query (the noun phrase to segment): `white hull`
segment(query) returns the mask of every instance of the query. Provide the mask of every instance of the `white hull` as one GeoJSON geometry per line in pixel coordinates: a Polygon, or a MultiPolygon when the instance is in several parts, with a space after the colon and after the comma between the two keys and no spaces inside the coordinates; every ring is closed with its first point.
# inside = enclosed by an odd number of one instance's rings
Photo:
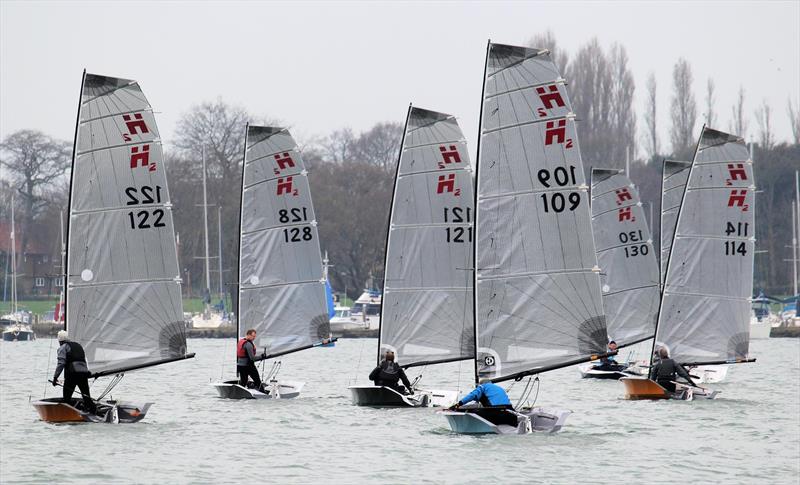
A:
{"type": "Polygon", "coordinates": [[[246,388],[240,385],[235,381],[227,381],[225,382],[212,383],[221,398],[232,399],[289,399],[298,397],[305,383],[296,381],[274,381],[267,384],[265,390],[268,392],[262,392],[253,388],[246,388]]]}
{"type": "Polygon", "coordinates": [[[496,424],[485,417],[465,410],[445,410],[438,412],[447,419],[452,431],[461,434],[530,434],[534,432],[545,432],[549,433],[558,432],[563,426],[571,411],[540,408],[533,408],[513,412],[517,418],[517,426],[506,424],[496,424]]]}
{"type": "Polygon", "coordinates": [[[687,369],[695,382],[702,384],[709,383],[717,383],[721,382],[726,378],[729,366],[725,365],[708,365],[706,366],[700,366],[687,369]]]}

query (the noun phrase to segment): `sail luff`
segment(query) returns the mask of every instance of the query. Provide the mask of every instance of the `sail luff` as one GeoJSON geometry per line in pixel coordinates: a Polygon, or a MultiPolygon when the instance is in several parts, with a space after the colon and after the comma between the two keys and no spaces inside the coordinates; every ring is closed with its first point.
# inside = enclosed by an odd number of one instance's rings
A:
{"type": "Polygon", "coordinates": [[[64,255],[62,265],[66,264],[62,269],[65,274],[63,279],[64,289],[63,305],[62,312],[64,316],[64,330],[68,332],[68,319],[66,318],[68,306],[68,294],[67,287],[69,279],[69,245],[68,245],[71,220],[69,216],[69,212],[72,202],[74,171],[75,162],[77,151],[78,132],[80,124],[84,85],[86,76],[86,69],[83,69],[81,84],[79,94],[72,153],[71,158],[71,165],[68,198],[67,221],[64,244],[64,255]]]}
{"type": "MultiPolygon", "coordinates": [[[[408,126],[413,104],[409,103],[407,114],[399,147],[392,191],[391,202],[386,232],[386,242],[384,248],[385,252],[384,257],[384,278],[382,291],[385,291],[387,278],[387,267],[389,259],[389,248],[391,237],[392,219],[395,208],[397,187],[399,183],[399,179],[400,167],[406,136],[408,132],[408,126]]],[[[378,325],[378,343],[377,348],[376,363],[380,366],[384,324],[383,326],[386,308],[385,295],[382,295],[382,302],[378,325]]]]}
{"type": "Polygon", "coordinates": [[[659,220],[660,230],[659,266],[660,284],[662,291],[666,274],[666,269],[670,250],[674,236],[677,223],[677,213],[680,207],[690,168],[691,162],[664,160],[662,164],[661,193],[660,216],[659,220]]]}

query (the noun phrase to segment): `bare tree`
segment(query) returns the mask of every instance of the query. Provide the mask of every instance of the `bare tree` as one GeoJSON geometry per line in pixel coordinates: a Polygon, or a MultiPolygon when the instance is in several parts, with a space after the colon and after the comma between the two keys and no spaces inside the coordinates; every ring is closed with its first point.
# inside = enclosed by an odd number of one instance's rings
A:
{"type": "Polygon", "coordinates": [[[559,48],[556,38],[552,31],[548,30],[546,32],[534,35],[527,43],[528,46],[539,49],[548,49],[551,53],[551,58],[556,65],[562,76],[566,78],[568,66],[569,57],[567,52],[559,48]]]}
{"type": "Polygon", "coordinates": [[[705,115],[706,121],[706,125],[710,127],[715,127],[716,125],[715,98],[715,84],[712,78],[707,79],[706,96],[705,100],[706,104],[706,111],[705,115]]]}
{"type": "Polygon", "coordinates": [[[584,162],[590,165],[599,164],[619,163],[619,160],[612,160],[609,147],[615,142],[610,134],[612,112],[611,79],[608,59],[595,37],[580,49],[570,64],[568,80],[571,84],[570,92],[573,102],[573,107],[579,119],[578,128],[584,162]]]}
{"type": "Polygon", "coordinates": [[[355,153],[356,137],[350,128],[343,128],[332,132],[331,134],[321,141],[319,149],[323,155],[323,158],[327,161],[335,163],[343,163],[353,158],[355,153]]]}
{"type": "Polygon", "coordinates": [[[796,144],[800,144],[800,103],[795,107],[792,102],[790,97],[787,101],[787,110],[790,120],[790,125],[794,142],[796,144]]]}
{"type": "Polygon", "coordinates": [[[748,125],[744,112],[744,106],[745,92],[743,87],[740,88],[738,92],[736,104],[732,108],[732,119],[730,129],[732,133],[746,139],[746,133],[748,125]]]}
{"type": "Polygon", "coordinates": [[[686,59],[680,58],[673,68],[673,93],[670,112],[672,125],[670,131],[673,154],[677,156],[685,155],[689,152],[694,140],[693,132],[696,119],[696,103],[692,89],[693,77],[690,65],[686,59]]]}
{"type": "Polygon", "coordinates": [[[771,125],[771,109],[766,100],[763,100],[761,106],[754,112],[759,125],[759,143],[762,149],[771,149],[774,145],[774,134],[771,125]]]}
{"type": "Polygon", "coordinates": [[[628,56],[625,48],[619,44],[613,44],[609,52],[609,60],[611,104],[610,110],[611,124],[611,135],[614,142],[609,146],[608,161],[613,161],[619,163],[623,162],[628,154],[633,158],[635,154],[636,114],[633,104],[635,89],[635,83],[628,65],[628,56]]]}
{"type": "Polygon", "coordinates": [[[648,77],[646,86],[647,92],[645,113],[644,117],[646,129],[646,146],[651,159],[656,157],[659,152],[659,145],[657,129],[657,85],[655,75],[652,71],[648,77]]]}
{"type": "MultiPolygon", "coordinates": [[[[70,163],[70,146],[67,142],[55,139],[39,131],[31,130],[20,130],[8,136],[0,145],[0,164],[8,170],[12,185],[22,199],[22,207],[24,211],[23,228],[31,228],[35,219],[48,203],[47,192],[55,187],[63,177],[70,163]]],[[[21,246],[23,253],[27,248],[29,230],[22,231],[21,246]]]]}
{"type": "Polygon", "coordinates": [[[403,125],[396,122],[383,122],[375,125],[369,130],[361,134],[355,142],[355,154],[356,159],[392,172],[395,166],[400,147],[403,129],[403,125]]]}

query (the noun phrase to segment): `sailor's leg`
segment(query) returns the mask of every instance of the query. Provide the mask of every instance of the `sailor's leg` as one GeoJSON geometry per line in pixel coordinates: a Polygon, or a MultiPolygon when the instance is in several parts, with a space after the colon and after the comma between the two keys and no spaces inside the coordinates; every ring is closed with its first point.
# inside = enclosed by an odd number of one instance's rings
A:
{"type": "Polygon", "coordinates": [[[248,378],[248,368],[246,367],[241,366],[237,366],[237,372],[239,379],[239,385],[246,388],[246,386],[248,378]]]}
{"type": "Polygon", "coordinates": [[[254,382],[256,389],[260,390],[262,384],[258,370],[255,363],[251,362],[248,368],[248,372],[250,377],[254,382]]]}
{"type": "Polygon", "coordinates": [[[63,393],[62,391],[63,402],[70,403],[75,387],[75,382],[73,377],[69,374],[65,374],[65,378],[63,386],[63,393]]]}
{"type": "Polygon", "coordinates": [[[85,410],[90,412],[96,415],[96,407],[94,402],[90,396],[90,388],[88,382],[88,377],[84,375],[77,378],[76,379],[78,387],[83,396],[82,395],[85,410]]]}

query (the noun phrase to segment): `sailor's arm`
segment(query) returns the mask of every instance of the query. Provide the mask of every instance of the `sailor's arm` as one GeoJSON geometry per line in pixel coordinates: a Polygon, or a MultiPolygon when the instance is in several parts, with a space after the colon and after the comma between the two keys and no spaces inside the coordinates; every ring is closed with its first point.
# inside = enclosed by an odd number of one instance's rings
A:
{"type": "Polygon", "coordinates": [[[478,401],[482,395],[482,390],[480,386],[475,389],[458,401],[458,405],[461,406],[473,401],[478,401]]]}
{"type": "Polygon", "coordinates": [[[409,380],[406,375],[406,374],[402,368],[399,368],[399,376],[405,387],[411,391],[412,390],[410,381],[409,380]]]}
{"type": "Polygon", "coordinates": [[[677,374],[685,379],[691,384],[694,386],[696,386],[690,375],[683,366],[677,363],[676,364],[676,368],[677,374]]]}
{"type": "Polygon", "coordinates": [[[57,364],[54,375],[53,381],[57,381],[64,369],[67,361],[68,346],[69,345],[65,343],[60,346],[57,352],[57,364]]]}
{"type": "Polygon", "coordinates": [[[380,372],[381,368],[380,366],[376,366],[369,375],[368,379],[372,381],[373,381],[377,380],[380,372]]]}

